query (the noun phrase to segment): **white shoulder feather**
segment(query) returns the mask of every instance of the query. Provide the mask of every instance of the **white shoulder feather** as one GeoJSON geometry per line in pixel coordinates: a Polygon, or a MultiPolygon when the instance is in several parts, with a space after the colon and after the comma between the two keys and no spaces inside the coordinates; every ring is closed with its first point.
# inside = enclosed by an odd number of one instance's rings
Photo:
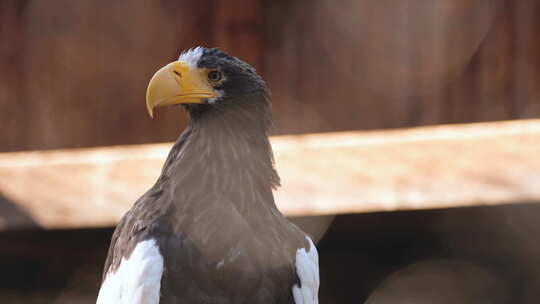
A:
{"type": "Polygon", "coordinates": [[[311,239],[306,236],[306,237],[310,245],[308,252],[303,248],[297,250],[295,264],[297,274],[300,280],[300,286],[295,284],[292,289],[295,304],[318,304],[319,274],[318,255],[317,250],[311,239]]]}
{"type": "Polygon", "coordinates": [[[123,258],[116,272],[109,270],[99,292],[97,304],[158,304],[160,296],[160,285],[163,272],[164,263],[155,240],[151,239],[138,243],[128,259],[123,258]]]}

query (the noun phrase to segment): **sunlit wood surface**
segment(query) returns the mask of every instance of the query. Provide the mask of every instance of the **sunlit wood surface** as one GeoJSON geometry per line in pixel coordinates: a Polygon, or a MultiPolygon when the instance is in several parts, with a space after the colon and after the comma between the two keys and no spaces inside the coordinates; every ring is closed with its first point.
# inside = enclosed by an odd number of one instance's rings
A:
{"type": "MultiPolygon", "coordinates": [[[[282,180],[282,186],[276,193],[276,200],[281,210],[288,215],[317,215],[452,207],[540,201],[540,120],[512,121],[363,132],[362,131],[273,137],[272,142],[276,156],[276,161],[282,180]]],[[[95,227],[114,225],[137,198],[151,186],[158,175],[171,143],[131,146],[106,147],[86,149],[9,153],[0,154],[0,203],[10,207],[0,209],[10,211],[0,214],[1,229],[22,228],[33,225],[49,228],[95,227]]]]}

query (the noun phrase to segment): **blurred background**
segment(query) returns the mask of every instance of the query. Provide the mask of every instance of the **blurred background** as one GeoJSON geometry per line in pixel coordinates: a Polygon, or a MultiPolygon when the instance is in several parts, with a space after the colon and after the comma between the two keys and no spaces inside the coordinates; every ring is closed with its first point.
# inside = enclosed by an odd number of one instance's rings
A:
{"type": "MultiPolygon", "coordinates": [[[[276,135],[365,130],[535,118],[540,115],[540,0],[312,0],[245,0],[119,1],[85,0],[0,0],[0,153],[144,144],[174,141],[188,120],[181,108],[160,110],[153,121],[146,114],[144,97],[148,80],[158,68],[178,57],[180,51],[198,45],[220,48],[252,64],[272,88],[276,135]]],[[[321,303],[539,303],[540,289],[539,206],[517,201],[502,206],[386,211],[339,215],[321,241],[321,303]]],[[[0,303],[94,303],[113,225],[46,229],[0,187],[0,303]],[[2,222],[17,222],[13,227],[2,222]]],[[[36,208],[47,210],[47,204],[36,208]]]]}

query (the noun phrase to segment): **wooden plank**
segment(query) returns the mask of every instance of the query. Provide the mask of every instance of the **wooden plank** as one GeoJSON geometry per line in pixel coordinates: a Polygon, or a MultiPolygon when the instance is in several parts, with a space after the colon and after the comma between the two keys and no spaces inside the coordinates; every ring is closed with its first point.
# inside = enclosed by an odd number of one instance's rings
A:
{"type": "MultiPolygon", "coordinates": [[[[317,215],[452,207],[540,201],[540,120],[512,121],[364,132],[360,131],[292,136],[272,137],[278,169],[281,175],[283,186],[275,194],[280,209],[287,215],[317,215]]],[[[171,143],[53,151],[6,153],[0,154],[0,192],[8,203],[14,204],[39,225],[46,228],[91,227],[109,226],[115,223],[141,194],[152,185],[158,175],[171,143]]],[[[4,214],[1,222],[4,228],[25,226],[8,214],[4,214]]]]}
{"type": "Polygon", "coordinates": [[[262,50],[264,49],[263,28],[263,13],[260,0],[218,0],[213,2],[213,10],[214,14],[213,23],[214,37],[213,41],[214,45],[235,56],[249,63],[258,70],[262,70],[262,50]]]}
{"type": "Polygon", "coordinates": [[[23,54],[25,43],[23,35],[25,30],[21,18],[21,12],[27,3],[27,1],[9,0],[0,1],[0,40],[7,42],[0,45],[0,87],[0,120],[2,124],[0,131],[0,136],[2,140],[0,147],[0,151],[12,149],[18,145],[23,147],[24,143],[24,135],[29,125],[24,125],[20,124],[21,117],[27,115],[28,102],[22,96],[22,74],[21,67],[24,62],[23,54]],[[18,106],[9,106],[14,104],[18,106]]]}
{"type": "Polygon", "coordinates": [[[7,42],[0,44],[0,118],[2,124],[0,131],[0,151],[33,150],[101,146],[116,144],[135,144],[166,141],[174,137],[187,120],[179,107],[159,112],[159,120],[150,120],[145,109],[145,93],[148,82],[158,68],[178,58],[180,51],[199,45],[211,45],[213,30],[210,21],[209,11],[213,6],[213,0],[169,1],[137,1],[131,2],[117,1],[106,4],[100,1],[84,0],[78,1],[62,0],[50,2],[9,0],[0,2],[0,39],[7,42]]]}

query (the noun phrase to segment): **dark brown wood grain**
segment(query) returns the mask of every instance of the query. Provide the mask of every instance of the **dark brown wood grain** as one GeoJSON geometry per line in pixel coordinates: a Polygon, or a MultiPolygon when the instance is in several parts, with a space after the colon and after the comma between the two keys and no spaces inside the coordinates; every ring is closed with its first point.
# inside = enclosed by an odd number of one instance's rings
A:
{"type": "Polygon", "coordinates": [[[24,36],[23,23],[21,19],[21,12],[28,1],[7,0],[0,1],[0,41],[2,41],[0,48],[0,151],[10,150],[19,147],[24,147],[26,144],[26,137],[21,135],[26,133],[26,129],[30,127],[26,122],[24,118],[26,114],[27,104],[22,98],[22,85],[21,87],[22,71],[21,66],[24,59],[21,54],[23,50],[23,40],[24,36]]]}
{"type": "Polygon", "coordinates": [[[540,111],[540,43],[539,0],[484,0],[480,1],[450,0],[417,3],[412,0],[344,1],[337,5],[330,0],[300,1],[150,1],[144,2],[116,1],[112,3],[101,1],[5,1],[1,2],[1,11],[0,80],[0,151],[8,151],[146,143],[173,140],[185,124],[186,116],[180,109],[158,110],[155,120],[150,120],[143,107],[146,83],[156,69],[177,57],[180,50],[198,45],[217,46],[252,63],[270,84],[273,94],[277,134],[366,129],[539,117],[540,111]]]}
{"type": "Polygon", "coordinates": [[[253,65],[257,70],[261,70],[262,66],[262,60],[264,53],[264,37],[261,35],[263,27],[263,13],[260,0],[219,0],[214,2],[212,9],[214,13],[213,18],[213,45],[253,65]]]}

